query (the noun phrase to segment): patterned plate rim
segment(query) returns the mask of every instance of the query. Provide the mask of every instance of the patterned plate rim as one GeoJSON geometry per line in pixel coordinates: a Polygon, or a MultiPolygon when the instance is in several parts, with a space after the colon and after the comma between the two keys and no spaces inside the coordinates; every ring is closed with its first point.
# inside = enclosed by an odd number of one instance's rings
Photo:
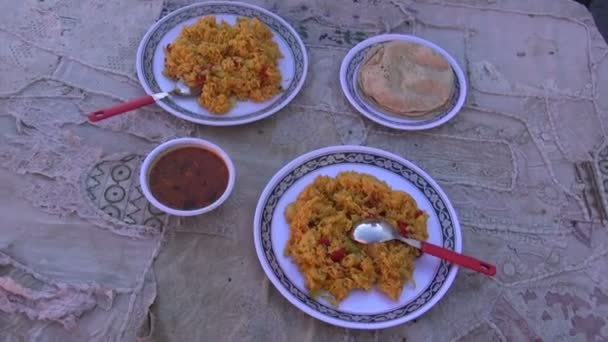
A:
{"type": "Polygon", "coordinates": [[[420,189],[432,204],[440,223],[444,246],[462,252],[462,241],[460,225],[453,206],[439,185],[425,172],[414,164],[392,153],[371,147],[345,145],[328,147],[309,152],[295,159],[279,170],[268,183],[263,191],[257,204],[254,219],[254,242],[259,261],[266,275],[281,294],[290,302],[304,312],[327,323],[342,327],[360,329],[379,329],[391,327],[412,320],[426,312],[443,297],[455,278],[458,268],[445,262],[441,263],[430,284],[419,296],[395,310],[377,314],[354,314],[343,312],[320,303],[310,297],[291,283],[279,265],[273,250],[271,236],[273,213],[281,197],[288,188],[299,179],[311,172],[324,167],[344,163],[351,163],[376,166],[396,174],[420,189]]]}
{"type": "Polygon", "coordinates": [[[136,59],[136,68],[139,81],[146,93],[151,94],[162,92],[154,76],[153,69],[154,53],[163,36],[170,30],[184,21],[195,18],[213,14],[233,14],[258,18],[268,25],[287,43],[294,58],[295,67],[294,76],[289,85],[270,105],[255,112],[236,117],[216,116],[205,116],[191,111],[178,105],[169,97],[157,102],[160,107],[178,117],[191,122],[213,126],[228,126],[246,124],[266,118],[282,109],[295,98],[304,85],[308,70],[308,57],[306,48],[301,38],[292,26],[285,20],[276,14],[258,6],[239,2],[225,1],[211,1],[192,4],[178,9],[170,13],[151,26],[142,39],[138,48],[136,59]]]}
{"type": "Polygon", "coordinates": [[[453,118],[462,108],[466,99],[467,89],[467,82],[463,71],[455,59],[443,49],[437,45],[427,40],[415,36],[400,34],[384,34],[369,38],[359,43],[352,48],[343,59],[340,70],[340,81],[343,92],[347,99],[356,110],[371,120],[379,124],[392,128],[402,130],[423,130],[433,128],[443,124],[453,118]],[[357,82],[357,75],[360,64],[364,57],[366,52],[375,45],[392,40],[398,40],[412,42],[428,46],[446,58],[450,64],[455,75],[455,91],[446,110],[427,119],[421,118],[420,120],[412,119],[411,122],[406,122],[402,119],[395,117],[395,119],[390,119],[390,114],[381,115],[382,111],[359,94],[357,82]]]}

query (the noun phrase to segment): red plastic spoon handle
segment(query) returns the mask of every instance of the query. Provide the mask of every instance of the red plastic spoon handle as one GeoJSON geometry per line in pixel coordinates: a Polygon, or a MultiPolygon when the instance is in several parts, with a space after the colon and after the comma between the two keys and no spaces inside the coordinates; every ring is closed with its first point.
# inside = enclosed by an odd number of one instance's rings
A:
{"type": "Polygon", "coordinates": [[[494,276],[496,273],[496,268],[495,266],[465,255],[457,253],[451,250],[431,244],[424,242],[422,242],[421,250],[425,253],[435,256],[448,261],[454,264],[468,268],[482,273],[487,275],[494,276]]]}
{"type": "Polygon", "coordinates": [[[89,121],[94,122],[100,121],[110,117],[118,115],[141,107],[151,104],[155,102],[155,97],[148,95],[131,100],[117,105],[101,109],[92,113],[88,114],[89,121]]]}

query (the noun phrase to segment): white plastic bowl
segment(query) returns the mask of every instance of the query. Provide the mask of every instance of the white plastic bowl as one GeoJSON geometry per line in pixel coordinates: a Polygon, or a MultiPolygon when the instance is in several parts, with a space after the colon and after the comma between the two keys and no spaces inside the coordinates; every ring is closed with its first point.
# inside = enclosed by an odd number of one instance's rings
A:
{"type": "Polygon", "coordinates": [[[143,161],[140,171],[140,183],[142,191],[147,200],[155,207],[169,214],[177,216],[194,216],[203,214],[214,210],[227,200],[233,190],[235,181],[235,169],[233,163],[228,155],[218,146],[206,140],[195,138],[178,138],[162,143],[151,151],[143,161]],[[150,189],[148,179],[151,168],[159,157],[173,150],[190,146],[201,147],[217,154],[224,162],[228,170],[228,181],[227,186],[224,192],[216,201],[205,207],[193,210],[180,210],[169,207],[158,201],[153,195],[150,189]]]}

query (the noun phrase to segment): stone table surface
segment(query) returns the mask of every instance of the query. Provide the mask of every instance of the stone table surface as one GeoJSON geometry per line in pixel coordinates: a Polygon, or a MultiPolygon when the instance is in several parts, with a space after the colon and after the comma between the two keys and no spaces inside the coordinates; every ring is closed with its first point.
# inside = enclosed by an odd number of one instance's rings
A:
{"type": "Polygon", "coordinates": [[[571,0],[344,0],[340,1],[268,0],[251,1],[284,17],[297,29],[307,46],[310,64],[305,87],[290,105],[270,118],[251,124],[228,128],[205,127],[182,121],[153,106],[95,124],[87,123],[86,112],[143,94],[133,67],[137,46],[144,33],[161,16],[193,1],[181,0],[28,0],[7,0],[0,3],[0,237],[0,340],[10,341],[460,341],[608,341],[608,236],[607,217],[608,165],[608,49],[587,10],[571,0]],[[381,331],[356,331],[333,327],[305,315],[286,301],[267,280],[256,257],[251,234],[254,208],[264,185],[280,167],[298,155],[317,148],[337,144],[357,144],[377,147],[400,154],[423,168],[440,183],[455,206],[462,225],[465,251],[498,264],[498,274],[493,280],[462,269],[440,303],[413,322],[381,331]],[[423,132],[402,132],[384,128],[365,119],[348,104],[339,86],[338,73],[342,57],[360,39],[386,32],[413,34],[436,42],[456,58],[469,79],[469,95],[464,109],[448,124],[423,132]],[[136,177],[142,157],[161,141],[185,135],[217,141],[232,157],[239,174],[235,189],[227,203],[209,215],[179,220],[165,215],[149,205],[141,195],[136,177]]]}

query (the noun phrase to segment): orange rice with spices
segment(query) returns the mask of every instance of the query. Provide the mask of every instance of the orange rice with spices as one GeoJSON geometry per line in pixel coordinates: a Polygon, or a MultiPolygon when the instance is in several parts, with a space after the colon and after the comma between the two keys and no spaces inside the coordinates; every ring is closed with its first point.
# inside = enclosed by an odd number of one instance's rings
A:
{"type": "Polygon", "coordinates": [[[354,223],[364,218],[382,217],[399,229],[401,233],[419,240],[428,239],[427,226],[428,215],[417,207],[415,200],[405,192],[393,190],[384,182],[370,175],[354,172],[342,172],[335,177],[319,176],[299,194],[296,201],[288,205],[285,211],[285,217],[289,224],[290,234],[284,253],[297,264],[305,279],[305,285],[313,297],[322,294],[327,296],[329,301],[336,305],[355,289],[370,290],[374,285],[394,301],[398,300],[406,282],[412,280],[415,259],[419,254],[418,250],[397,241],[366,245],[356,243],[349,236],[354,223]]]}
{"type": "Polygon", "coordinates": [[[192,88],[201,88],[202,92],[198,99],[198,104],[216,114],[227,113],[237,101],[250,100],[256,102],[267,101],[280,92],[281,75],[278,65],[278,60],[283,57],[276,43],[272,39],[273,35],[270,28],[256,18],[240,17],[234,26],[223,21],[217,24],[215,16],[205,16],[192,25],[184,27],[177,39],[165,48],[166,53],[164,75],[175,80],[181,79],[192,88]]]}

